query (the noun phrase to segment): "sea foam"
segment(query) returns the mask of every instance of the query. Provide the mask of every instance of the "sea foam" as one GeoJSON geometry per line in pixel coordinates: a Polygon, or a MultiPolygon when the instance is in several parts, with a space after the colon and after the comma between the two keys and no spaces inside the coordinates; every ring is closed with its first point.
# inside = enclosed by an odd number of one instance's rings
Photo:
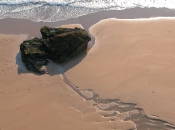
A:
{"type": "Polygon", "coordinates": [[[7,17],[14,18],[18,18],[29,19],[33,21],[39,22],[40,21],[51,22],[63,20],[71,18],[75,18],[84,15],[104,10],[121,10],[133,8],[137,7],[144,8],[149,8],[153,7],[158,8],[162,8],[175,9],[175,1],[173,0],[157,0],[159,1],[151,0],[100,0],[39,0],[41,1],[35,0],[0,0],[0,19],[7,18],[7,17]]]}

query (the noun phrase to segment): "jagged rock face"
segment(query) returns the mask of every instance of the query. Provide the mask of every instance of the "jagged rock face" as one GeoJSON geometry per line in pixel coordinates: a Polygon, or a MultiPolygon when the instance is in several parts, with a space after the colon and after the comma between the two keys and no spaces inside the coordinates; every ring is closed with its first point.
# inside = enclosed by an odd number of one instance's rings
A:
{"type": "Polygon", "coordinates": [[[55,36],[48,39],[44,40],[44,44],[49,54],[51,60],[53,60],[55,62],[60,63],[64,62],[73,57],[77,55],[87,48],[87,44],[90,40],[90,38],[87,33],[86,31],[82,30],[74,30],[76,31],[66,32],[61,34],[55,35],[55,36]]]}
{"type": "Polygon", "coordinates": [[[66,61],[74,57],[86,49],[88,43],[91,39],[86,31],[82,29],[78,28],[73,29],[63,28],[50,28],[45,26],[40,30],[42,35],[43,39],[33,38],[35,39],[28,40],[23,42],[20,46],[21,53],[22,57],[22,61],[26,64],[27,69],[31,70],[38,73],[45,73],[45,71],[41,70],[41,66],[45,65],[48,63],[48,59],[50,59],[55,62],[57,63],[61,63],[66,61]]]}
{"type": "Polygon", "coordinates": [[[23,42],[20,46],[20,48],[22,60],[26,65],[26,68],[35,72],[40,73],[45,73],[45,71],[43,70],[41,70],[41,66],[46,65],[48,60],[47,59],[48,55],[43,47],[42,40],[41,40],[37,38],[32,38],[34,39],[23,41],[23,42]]]}
{"type": "Polygon", "coordinates": [[[43,40],[44,39],[47,39],[55,36],[56,35],[68,32],[70,32],[78,30],[83,30],[79,28],[74,27],[76,28],[73,29],[69,28],[52,28],[45,26],[41,28],[40,31],[42,35],[43,40]]]}

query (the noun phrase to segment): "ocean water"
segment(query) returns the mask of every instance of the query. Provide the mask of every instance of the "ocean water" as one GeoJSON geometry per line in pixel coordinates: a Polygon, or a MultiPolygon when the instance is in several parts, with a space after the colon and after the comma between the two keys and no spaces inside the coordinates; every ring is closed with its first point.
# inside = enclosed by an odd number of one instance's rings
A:
{"type": "Polygon", "coordinates": [[[93,13],[104,10],[121,10],[138,7],[143,8],[149,8],[153,7],[158,8],[162,8],[175,9],[175,0],[0,0],[0,19],[7,18],[18,18],[29,19],[33,21],[40,22],[38,21],[53,22],[63,20],[71,18],[76,18],[76,17],[88,14],[93,13]]]}

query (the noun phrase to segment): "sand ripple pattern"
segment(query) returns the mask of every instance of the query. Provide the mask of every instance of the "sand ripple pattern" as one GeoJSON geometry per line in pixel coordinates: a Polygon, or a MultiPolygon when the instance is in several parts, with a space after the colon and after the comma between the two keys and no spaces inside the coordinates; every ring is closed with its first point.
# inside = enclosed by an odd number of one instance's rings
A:
{"type": "Polygon", "coordinates": [[[54,22],[71,18],[75,18],[84,15],[97,12],[104,10],[120,10],[138,7],[143,8],[149,8],[153,7],[158,8],[162,8],[175,9],[175,1],[173,0],[157,0],[159,1],[151,0],[100,0],[39,0],[41,1],[35,0],[0,0],[0,19],[11,17],[9,18],[16,18],[29,19],[33,21],[40,22],[38,21],[50,22],[54,22]]]}

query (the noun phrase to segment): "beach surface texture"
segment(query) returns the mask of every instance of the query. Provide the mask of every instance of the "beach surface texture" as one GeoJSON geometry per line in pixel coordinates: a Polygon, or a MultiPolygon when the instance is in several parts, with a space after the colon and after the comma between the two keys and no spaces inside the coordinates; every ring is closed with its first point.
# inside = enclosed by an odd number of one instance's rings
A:
{"type": "MultiPolygon", "coordinates": [[[[95,44],[92,49],[88,52],[86,57],[78,64],[67,71],[66,74],[67,78],[71,81],[77,86],[81,88],[90,89],[94,90],[101,98],[108,99],[120,99],[123,101],[131,103],[136,103],[138,107],[143,108],[145,113],[149,116],[155,115],[159,118],[166,120],[172,123],[175,123],[175,113],[171,110],[175,109],[175,103],[174,105],[175,95],[174,96],[175,88],[175,83],[174,79],[175,75],[175,51],[174,53],[175,45],[174,37],[175,33],[175,28],[174,24],[175,20],[165,19],[139,20],[127,20],[107,19],[101,21],[90,28],[90,32],[95,38],[95,44]]],[[[77,58],[76,60],[71,62],[76,62],[77,58]]]]}
{"type": "Polygon", "coordinates": [[[29,20],[7,18],[0,20],[0,130],[70,130],[142,130],[146,129],[155,130],[173,130],[175,123],[175,66],[175,19],[167,16],[175,16],[175,12],[169,12],[165,9],[145,9],[135,8],[121,11],[104,11],[75,18],[56,22],[33,22],[29,20]],[[89,47],[87,51],[65,63],[59,65],[52,62],[45,67],[49,74],[40,75],[27,70],[21,59],[21,54],[19,51],[20,44],[25,40],[41,36],[39,31],[42,26],[57,27],[61,26],[71,28],[77,27],[83,28],[91,34],[92,39],[89,43],[89,47]],[[168,17],[149,18],[153,16],[166,16],[168,17]]]}

